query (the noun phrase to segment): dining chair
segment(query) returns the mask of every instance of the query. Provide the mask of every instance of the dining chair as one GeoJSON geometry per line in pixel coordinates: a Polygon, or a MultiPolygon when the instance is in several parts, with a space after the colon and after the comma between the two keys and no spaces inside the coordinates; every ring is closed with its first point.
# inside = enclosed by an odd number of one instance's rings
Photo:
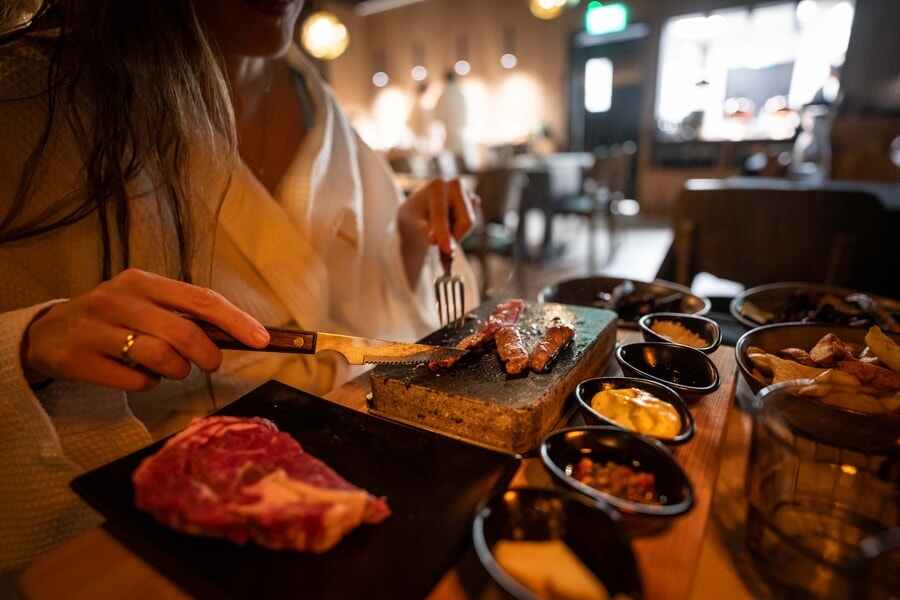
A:
{"type": "Polygon", "coordinates": [[[492,292],[489,259],[490,255],[504,257],[511,261],[513,277],[517,275],[524,248],[524,241],[519,238],[516,220],[509,217],[518,214],[523,190],[529,177],[517,169],[499,166],[490,168],[478,174],[475,186],[475,192],[480,198],[480,218],[472,234],[465,238],[461,244],[464,250],[477,258],[481,271],[481,295],[484,299],[492,292]]]}
{"type": "Polygon", "coordinates": [[[882,246],[886,213],[877,197],[865,191],[802,187],[692,189],[687,186],[680,192],[673,211],[674,240],[656,277],[689,286],[698,273],[705,272],[720,278],[740,283],[747,288],[774,282],[803,281],[854,287],[870,278],[882,246]]]}
{"type": "Polygon", "coordinates": [[[569,187],[563,189],[564,193],[557,194],[553,203],[553,216],[577,216],[586,219],[588,231],[588,272],[597,271],[598,241],[601,233],[598,224],[601,219],[605,220],[607,245],[606,260],[611,260],[617,246],[617,207],[621,202],[633,197],[631,181],[635,153],[633,147],[620,144],[594,152],[594,162],[585,172],[581,173],[580,184],[573,189],[571,182],[575,181],[574,173],[569,173],[569,187]]]}

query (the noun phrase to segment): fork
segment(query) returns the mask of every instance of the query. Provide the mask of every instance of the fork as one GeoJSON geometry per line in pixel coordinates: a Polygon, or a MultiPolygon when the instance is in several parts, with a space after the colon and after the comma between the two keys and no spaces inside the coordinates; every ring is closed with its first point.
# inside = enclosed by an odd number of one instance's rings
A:
{"type": "Polygon", "coordinates": [[[465,300],[464,287],[461,277],[452,274],[451,267],[453,259],[453,252],[445,252],[441,249],[440,258],[443,270],[443,275],[435,278],[434,285],[436,300],[436,306],[442,326],[451,324],[457,327],[462,327],[464,322],[465,300]]]}

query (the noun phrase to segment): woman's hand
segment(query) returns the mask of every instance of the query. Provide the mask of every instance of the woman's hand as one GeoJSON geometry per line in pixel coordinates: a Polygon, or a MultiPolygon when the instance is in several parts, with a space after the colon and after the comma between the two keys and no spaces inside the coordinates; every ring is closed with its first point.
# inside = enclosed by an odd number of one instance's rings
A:
{"type": "Polygon", "coordinates": [[[131,391],[150,389],[158,384],[160,377],[183,379],[189,374],[192,362],[206,372],[213,372],[221,365],[222,353],[195,323],[181,315],[195,316],[218,326],[252,347],[264,347],[269,341],[268,333],[257,321],[214,291],[135,269],[128,269],[83,295],[53,306],[36,318],[30,325],[24,339],[21,357],[27,379],[33,384],[49,378],[86,382],[131,391]]]}
{"type": "Polygon", "coordinates": [[[481,199],[473,192],[466,189],[458,179],[450,180],[434,179],[411,193],[399,211],[398,219],[407,276],[412,286],[418,280],[429,245],[437,245],[445,253],[452,252],[456,246],[456,241],[462,240],[471,230],[475,222],[477,209],[481,199]]]}

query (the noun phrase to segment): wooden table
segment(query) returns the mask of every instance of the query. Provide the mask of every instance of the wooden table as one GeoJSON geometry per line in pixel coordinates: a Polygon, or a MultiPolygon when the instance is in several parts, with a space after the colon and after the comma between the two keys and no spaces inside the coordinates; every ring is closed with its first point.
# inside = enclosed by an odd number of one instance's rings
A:
{"type": "MultiPolygon", "coordinates": [[[[733,347],[721,346],[711,357],[720,371],[721,388],[690,405],[696,424],[696,434],[692,440],[672,450],[692,482],[695,490],[695,505],[689,513],[675,519],[663,530],[651,535],[634,538],[632,544],[642,576],[646,599],[684,599],[690,597],[699,561],[720,463],[727,422],[734,401],[737,375],[733,347]]],[[[24,597],[32,600],[81,599],[108,598],[114,589],[116,596],[135,600],[183,599],[189,596],[100,527],[85,533],[44,556],[24,571],[18,584],[24,597]]],[[[465,599],[485,595],[472,592],[472,553],[468,552],[438,583],[429,596],[433,600],[465,599]]],[[[370,388],[367,374],[327,394],[328,399],[361,411],[366,411],[366,396],[370,388]]],[[[552,482],[537,458],[524,459],[510,486],[551,487],[552,482]]],[[[639,339],[638,331],[619,330],[618,341],[631,341],[639,339]]],[[[607,370],[607,374],[621,374],[613,359],[607,370]]]]}

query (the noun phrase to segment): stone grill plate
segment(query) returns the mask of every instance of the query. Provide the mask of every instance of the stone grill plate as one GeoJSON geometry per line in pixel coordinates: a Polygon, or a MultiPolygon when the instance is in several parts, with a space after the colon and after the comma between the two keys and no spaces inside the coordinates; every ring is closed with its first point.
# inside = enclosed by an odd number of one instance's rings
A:
{"type": "MultiPolygon", "coordinates": [[[[416,426],[523,455],[535,452],[545,435],[559,425],[570,405],[569,398],[580,381],[600,374],[611,356],[616,336],[616,313],[610,310],[554,303],[528,303],[517,325],[530,352],[555,317],[560,317],[575,325],[576,336],[543,373],[528,372],[518,376],[507,376],[491,341],[482,352],[472,352],[449,369],[433,372],[425,365],[379,365],[371,371],[372,396],[368,407],[373,413],[416,426]]],[[[446,327],[422,339],[423,343],[453,345],[478,328],[501,301],[495,299],[474,310],[477,319],[469,319],[463,329],[446,327]]]]}

